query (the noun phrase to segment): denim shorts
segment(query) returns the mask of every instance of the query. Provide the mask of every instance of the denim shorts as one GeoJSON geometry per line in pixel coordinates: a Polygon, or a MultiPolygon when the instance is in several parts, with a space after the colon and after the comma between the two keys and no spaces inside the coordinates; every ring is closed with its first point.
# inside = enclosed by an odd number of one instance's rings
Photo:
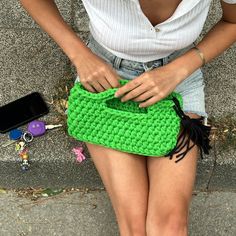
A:
{"type": "MultiPolygon", "coordinates": [[[[143,62],[134,61],[121,58],[116,56],[99,44],[93,37],[90,32],[86,46],[91,49],[93,53],[94,53],[101,58],[107,63],[111,65],[116,71],[119,76],[123,78],[131,80],[145,72],[153,69],[167,64],[173,60],[187,51],[195,45],[193,43],[187,47],[180,50],[174,52],[167,57],[156,60],[143,63],[143,62]]],[[[205,110],[205,97],[204,90],[205,84],[203,78],[203,74],[201,70],[202,69],[198,69],[178,85],[174,91],[178,92],[182,95],[183,99],[183,110],[186,114],[188,112],[197,114],[207,119],[208,116],[205,110]]],[[[73,83],[80,82],[78,75],[73,83]]]]}

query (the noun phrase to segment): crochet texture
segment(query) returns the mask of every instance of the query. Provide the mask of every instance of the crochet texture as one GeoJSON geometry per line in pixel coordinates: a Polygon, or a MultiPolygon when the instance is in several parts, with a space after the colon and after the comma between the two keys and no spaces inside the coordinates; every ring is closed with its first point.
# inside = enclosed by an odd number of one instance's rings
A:
{"type": "MultiPolygon", "coordinates": [[[[176,145],[178,136],[180,129],[180,118],[173,109],[174,103],[172,99],[174,96],[179,100],[181,107],[183,103],[181,95],[177,93],[173,92],[166,98],[146,108],[138,108],[139,103],[131,100],[122,103],[119,98],[115,98],[114,94],[119,88],[113,88],[97,93],[93,93],[86,90],[80,82],[77,82],[70,91],[68,102],[67,124],[68,128],[68,134],[78,140],[108,147],[121,151],[148,156],[162,156],[170,152],[176,145]]],[[[130,80],[124,79],[118,80],[122,86],[130,80]]]]}

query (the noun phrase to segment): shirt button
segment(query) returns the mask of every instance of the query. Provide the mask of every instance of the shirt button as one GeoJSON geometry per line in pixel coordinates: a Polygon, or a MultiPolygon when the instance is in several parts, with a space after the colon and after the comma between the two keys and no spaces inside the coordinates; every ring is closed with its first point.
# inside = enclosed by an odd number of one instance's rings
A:
{"type": "Polygon", "coordinates": [[[155,31],[158,32],[161,30],[159,28],[155,28],[155,31]]]}

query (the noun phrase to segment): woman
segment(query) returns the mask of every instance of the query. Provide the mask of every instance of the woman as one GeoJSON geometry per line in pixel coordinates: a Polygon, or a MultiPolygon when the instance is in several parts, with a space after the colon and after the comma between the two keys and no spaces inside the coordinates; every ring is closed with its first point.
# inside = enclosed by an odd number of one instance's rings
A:
{"type": "MultiPolygon", "coordinates": [[[[78,76],[76,81],[80,81],[89,92],[100,92],[110,88],[119,87],[119,76],[130,79],[129,83],[119,88],[116,94],[124,101],[130,100],[139,101],[142,107],[147,107],[161,100],[174,90],[182,94],[184,102],[184,112],[192,118],[207,117],[204,102],[204,84],[200,67],[219,55],[236,41],[236,0],[221,0],[223,15],[221,19],[194,49],[193,43],[199,35],[207,16],[211,0],[118,0],[82,0],[90,19],[90,34],[89,44],[85,45],[67,24],[62,19],[53,0],[20,0],[23,6],[35,20],[58,44],[76,67],[78,76]]],[[[198,154],[198,147],[195,145],[178,164],[165,157],[148,157],[126,153],[89,143],[86,144],[111,200],[117,219],[121,236],[137,235],[144,236],[187,235],[188,229],[188,212],[195,179],[198,154]]]]}

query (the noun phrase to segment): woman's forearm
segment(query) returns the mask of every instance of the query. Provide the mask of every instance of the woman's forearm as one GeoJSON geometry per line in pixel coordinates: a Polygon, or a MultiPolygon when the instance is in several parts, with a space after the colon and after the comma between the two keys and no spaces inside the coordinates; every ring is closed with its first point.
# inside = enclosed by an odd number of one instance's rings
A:
{"type": "MultiPolygon", "coordinates": [[[[207,63],[221,54],[234,43],[236,42],[236,24],[227,22],[220,20],[205,36],[201,42],[196,46],[201,50],[204,55],[206,62],[207,63]]],[[[186,53],[182,56],[178,58],[171,63],[170,64],[174,69],[181,68],[180,72],[180,80],[183,80],[197,69],[202,66],[202,62],[201,58],[193,48],[186,53]]]]}
{"type": "Polygon", "coordinates": [[[83,42],[76,34],[72,29],[64,20],[60,14],[56,5],[53,0],[20,0],[21,4],[42,29],[47,32],[50,37],[59,45],[72,62],[77,61],[82,61],[85,54],[90,52],[90,51],[83,42]]]}

